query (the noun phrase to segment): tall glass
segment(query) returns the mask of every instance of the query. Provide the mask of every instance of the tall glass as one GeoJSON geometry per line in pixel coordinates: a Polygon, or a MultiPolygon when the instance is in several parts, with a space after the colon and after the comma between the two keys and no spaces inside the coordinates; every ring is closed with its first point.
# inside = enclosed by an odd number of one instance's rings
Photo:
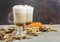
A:
{"type": "Polygon", "coordinates": [[[17,35],[22,33],[23,30],[22,27],[23,29],[22,25],[26,23],[26,8],[22,5],[17,5],[13,6],[13,21],[12,21],[9,19],[10,22],[15,23],[13,24],[19,26],[18,30],[17,31],[17,35]]]}

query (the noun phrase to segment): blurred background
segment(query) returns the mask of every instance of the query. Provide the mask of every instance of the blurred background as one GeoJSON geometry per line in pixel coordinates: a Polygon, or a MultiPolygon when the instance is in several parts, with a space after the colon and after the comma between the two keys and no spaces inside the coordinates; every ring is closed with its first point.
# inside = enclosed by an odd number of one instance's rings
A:
{"type": "MultiPolygon", "coordinates": [[[[35,8],[34,13],[34,21],[39,21],[45,24],[50,24],[51,23],[56,24],[60,24],[60,0],[0,0],[0,22],[1,26],[3,24],[10,24],[8,21],[8,16],[12,11],[12,7],[15,5],[19,5],[20,4],[25,5],[25,4],[33,6],[35,8]]],[[[12,21],[13,16],[11,19],[12,21]]]]}

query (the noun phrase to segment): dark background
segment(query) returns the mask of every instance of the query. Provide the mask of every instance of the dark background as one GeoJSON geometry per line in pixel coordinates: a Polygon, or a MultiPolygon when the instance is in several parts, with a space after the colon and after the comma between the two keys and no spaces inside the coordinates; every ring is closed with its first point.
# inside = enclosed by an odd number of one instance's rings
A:
{"type": "Polygon", "coordinates": [[[20,4],[25,5],[25,4],[33,6],[35,8],[34,13],[34,21],[39,21],[45,24],[53,23],[54,24],[58,24],[59,23],[60,25],[60,0],[0,0],[0,24],[10,24],[8,21],[8,13],[9,15],[11,11],[12,13],[12,8],[15,4],[16,5],[20,4]]]}

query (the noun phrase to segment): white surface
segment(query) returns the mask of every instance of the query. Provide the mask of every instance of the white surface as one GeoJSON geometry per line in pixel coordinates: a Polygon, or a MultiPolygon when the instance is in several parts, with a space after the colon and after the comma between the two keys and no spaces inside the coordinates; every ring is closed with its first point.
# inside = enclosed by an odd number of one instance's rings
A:
{"type": "MultiPolygon", "coordinates": [[[[60,32],[46,32],[42,33],[38,36],[34,36],[36,37],[32,36],[32,39],[28,39],[20,40],[15,40],[12,42],[60,42],[60,32]]],[[[51,25],[54,27],[58,29],[60,29],[60,25],[51,25]]],[[[48,24],[48,26],[49,26],[49,25],[48,24]]]]}
{"type": "MultiPolygon", "coordinates": [[[[32,38],[32,39],[19,40],[16,42],[60,42],[60,32],[43,32],[45,33],[41,33],[39,36],[33,37],[32,38]]],[[[56,28],[59,29],[60,29],[60,25],[51,25],[51,26],[56,28]]],[[[45,25],[48,26],[50,25],[45,25]]]]}
{"type": "Polygon", "coordinates": [[[0,25],[0,29],[2,26],[2,28],[7,29],[12,26],[15,26],[13,25],[0,25]]]}

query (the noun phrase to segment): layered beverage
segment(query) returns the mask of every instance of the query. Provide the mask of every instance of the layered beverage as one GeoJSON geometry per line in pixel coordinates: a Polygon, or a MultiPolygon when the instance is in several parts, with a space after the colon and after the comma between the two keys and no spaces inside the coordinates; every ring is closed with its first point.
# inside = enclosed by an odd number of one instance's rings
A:
{"type": "Polygon", "coordinates": [[[26,8],[22,5],[17,5],[13,7],[13,14],[14,20],[14,24],[19,25],[26,23],[26,8]]]}

